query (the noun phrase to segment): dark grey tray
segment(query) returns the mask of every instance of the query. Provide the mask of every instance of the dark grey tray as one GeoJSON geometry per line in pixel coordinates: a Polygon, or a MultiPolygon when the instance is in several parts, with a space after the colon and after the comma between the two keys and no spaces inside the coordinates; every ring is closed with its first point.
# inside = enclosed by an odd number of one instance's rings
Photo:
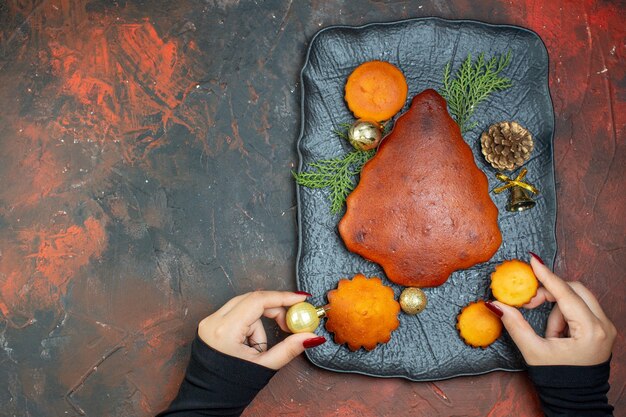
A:
{"type": "MultiPolygon", "coordinates": [[[[297,147],[300,158],[299,169],[316,160],[342,155],[350,150],[350,146],[331,132],[341,123],[354,120],[343,99],[344,83],[351,71],[362,62],[377,59],[393,63],[405,73],[409,87],[409,102],[414,95],[428,88],[441,89],[444,65],[452,59],[455,71],[469,52],[474,56],[484,51],[487,57],[512,51],[512,61],[504,73],[514,81],[510,89],[492,95],[477,108],[474,118],[479,126],[463,135],[474,152],[476,162],[489,178],[490,190],[502,184],[494,177],[495,171],[484,160],[480,152],[479,135],[492,123],[504,120],[516,120],[532,132],[535,139],[535,150],[526,166],[529,171],[527,179],[541,190],[534,209],[514,214],[506,211],[507,193],[490,195],[500,210],[499,223],[503,236],[503,245],[489,262],[455,273],[440,287],[425,290],[429,301],[427,309],[418,316],[400,315],[401,326],[393,333],[390,342],[371,351],[350,352],[347,347],[336,345],[322,324],[316,332],[329,340],[326,344],[306,352],[309,359],[316,365],[329,370],[360,373],[380,377],[403,377],[418,381],[437,380],[463,375],[473,375],[498,370],[514,371],[524,369],[524,363],[516,347],[506,334],[486,349],[473,349],[463,344],[455,328],[457,314],[464,305],[474,300],[489,297],[489,275],[497,263],[510,258],[528,259],[528,251],[537,252],[552,265],[556,251],[555,227],[556,211],[552,140],[554,127],[554,115],[548,87],[548,54],[539,36],[525,28],[503,25],[493,25],[467,20],[453,21],[436,18],[421,18],[390,23],[377,23],[359,27],[340,26],[323,29],[312,39],[301,75],[301,132],[297,147]]],[[[314,294],[313,303],[326,304],[325,294],[336,286],[339,279],[362,273],[368,276],[379,276],[399,294],[402,288],[390,282],[379,266],[347,251],[337,232],[337,224],[343,213],[331,215],[327,191],[297,187],[299,231],[299,251],[297,261],[297,281],[300,289],[314,294]]],[[[548,311],[548,306],[523,313],[538,333],[543,334],[548,311]]]]}

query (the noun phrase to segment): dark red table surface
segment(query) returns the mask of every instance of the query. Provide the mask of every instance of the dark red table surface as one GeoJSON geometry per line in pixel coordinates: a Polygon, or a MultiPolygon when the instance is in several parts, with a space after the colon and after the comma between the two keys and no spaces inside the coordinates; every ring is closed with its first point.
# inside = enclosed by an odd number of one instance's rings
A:
{"type": "MultiPolygon", "coordinates": [[[[300,92],[299,75],[309,41],[320,28],[337,24],[354,25],[429,16],[519,25],[536,31],[546,43],[550,58],[550,86],[556,117],[554,144],[558,202],[556,271],[566,278],[582,281],[594,292],[621,332],[626,321],[624,275],[626,269],[625,6],[620,1],[342,1],[332,2],[207,0],[201,1],[10,0],[0,3],[0,376],[0,415],[5,416],[150,416],[167,405],[178,389],[197,322],[236,294],[259,289],[295,290],[295,256],[297,248],[295,187],[289,172],[297,162],[295,144],[299,131],[300,92]]],[[[245,416],[540,416],[537,397],[525,373],[495,373],[428,383],[341,374],[320,370],[301,357],[280,371],[246,411],[245,416]]],[[[625,415],[624,335],[620,333],[614,350],[610,397],[618,415],[625,415]]],[[[273,339],[283,337],[276,327],[270,328],[273,339]]]]}

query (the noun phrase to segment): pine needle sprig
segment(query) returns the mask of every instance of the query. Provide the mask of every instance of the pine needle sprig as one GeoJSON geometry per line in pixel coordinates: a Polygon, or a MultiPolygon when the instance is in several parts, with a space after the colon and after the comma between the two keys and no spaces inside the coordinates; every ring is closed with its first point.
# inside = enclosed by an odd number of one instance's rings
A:
{"type": "Polygon", "coordinates": [[[351,126],[351,123],[347,123],[343,122],[345,123],[339,123],[339,126],[343,129],[334,129],[333,132],[334,133],[339,137],[344,140],[348,141],[348,131],[351,126]]]}
{"type": "Polygon", "coordinates": [[[474,128],[479,122],[469,123],[477,105],[488,97],[492,92],[505,90],[513,85],[509,78],[499,75],[509,65],[511,57],[510,51],[504,55],[496,56],[486,61],[482,52],[473,63],[470,53],[455,74],[455,78],[451,78],[452,68],[450,61],[444,69],[442,96],[446,99],[452,115],[460,127],[462,134],[474,128]]]}
{"type": "Polygon", "coordinates": [[[344,156],[318,161],[309,164],[310,170],[301,172],[292,172],[296,182],[300,185],[311,188],[330,188],[331,213],[335,214],[341,211],[346,198],[356,186],[356,176],[360,173],[363,166],[366,162],[374,156],[376,149],[366,151],[353,150],[344,156]]]}

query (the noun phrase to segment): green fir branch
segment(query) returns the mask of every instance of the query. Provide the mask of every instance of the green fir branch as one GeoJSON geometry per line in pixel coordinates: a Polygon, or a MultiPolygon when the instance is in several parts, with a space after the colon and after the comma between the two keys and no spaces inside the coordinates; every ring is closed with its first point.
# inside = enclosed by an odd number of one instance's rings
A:
{"type": "Polygon", "coordinates": [[[450,112],[460,127],[462,134],[474,128],[478,124],[476,121],[469,123],[477,105],[486,99],[492,92],[504,90],[512,86],[510,79],[499,74],[509,65],[511,57],[510,51],[504,55],[495,56],[486,62],[483,52],[473,63],[470,53],[457,71],[454,78],[452,78],[452,66],[450,61],[444,69],[442,96],[446,99],[450,112]]]}
{"type": "Polygon", "coordinates": [[[309,164],[310,170],[297,173],[292,171],[293,176],[298,184],[310,188],[330,188],[331,212],[334,214],[340,212],[344,204],[346,198],[356,186],[356,176],[360,174],[362,168],[366,162],[374,156],[376,149],[366,151],[354,150],[343,156],[319,161],[309,164]]]}
{"type": "Polygon", "coordinates": [[[343,130],[335,129],[333,130],[333,134],[334,133],[339,137],[347,141],[349,140],[348,137],[348,132],[349,128],[353,125],[350,123],[340,123],[339,125],[342,129],[343,130]]]}

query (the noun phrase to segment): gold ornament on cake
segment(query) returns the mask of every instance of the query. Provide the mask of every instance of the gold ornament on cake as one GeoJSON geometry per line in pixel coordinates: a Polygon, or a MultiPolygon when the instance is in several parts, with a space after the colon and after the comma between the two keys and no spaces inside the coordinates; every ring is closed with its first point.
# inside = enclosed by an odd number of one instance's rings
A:
{"type": "Polygon", "coordinates": [[[533,138],[529,131],[516,122],[512,121],[503,121],[490,126],[488,130],[481,135],[481,143],[482,153],[487,161],[498,170],[506,170],[511,171],[523,165],[529,158],[534,146],[533,138]]]}

